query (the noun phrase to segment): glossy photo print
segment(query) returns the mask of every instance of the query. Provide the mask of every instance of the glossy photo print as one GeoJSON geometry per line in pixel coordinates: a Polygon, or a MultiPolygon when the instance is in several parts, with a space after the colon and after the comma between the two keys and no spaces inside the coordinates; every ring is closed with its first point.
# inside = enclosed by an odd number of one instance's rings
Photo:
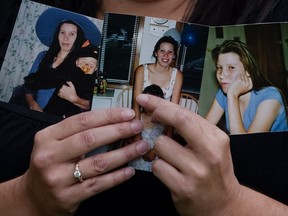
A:
{"type": "Polygon", "coordinates": [[[201,97],[199,104],[200,110],[199,114],[205,117],[209,121],[216,124],[230,135],[252,133],[279,132],[288,130],[287,125],[287,77],[288,63],[287,59],[288,37],[288,27],[287,23],[270,24],[215,27],[210,27],[205,66],[200,93],[201,97]]]}
{"type": "Polygon", "coordinates": [[[5,58],[0,73],[0,97],[2,101],[21,106],[31,110],[50,114],[64,118],[71,116],[84,111],[91,110],[91,106],[96,74],[100,52],[101,36],[103,21],[68,11],[56,8],[30,1],[23,1],[20,8],[5,58]]]}
{"type": "Polygon", "coordinates": [[[164,134],[171,137],[177,136],[173,128],[165,125],[152,122],[150,113],[139,106],[135,99],[141,93],[154,95],[181,105],[192,112],[198,113],[198,102],[200,93],[205,55],[206,51],[209,27],[197,25],[165,19],[108,13],[105,17],[103,28],[103,37],[101,47],[101,55],[99,65],[99,69],[97,94],[93,96],[92,109],[98,109],[114,107],[126,107],[133,108],[136,114],[135,118],[141,120],[144,125],[144,129],[141,134],[121,141],[113,147],[117,148],[138,140],[143,139],[148,141],[152,150],[142,157],[128,164],[139,170],[151,171],[151,164],[156,157],[153,147],[158,136],[164,134]],[[107,87],[103,92],[103,86],[107,87]]]}

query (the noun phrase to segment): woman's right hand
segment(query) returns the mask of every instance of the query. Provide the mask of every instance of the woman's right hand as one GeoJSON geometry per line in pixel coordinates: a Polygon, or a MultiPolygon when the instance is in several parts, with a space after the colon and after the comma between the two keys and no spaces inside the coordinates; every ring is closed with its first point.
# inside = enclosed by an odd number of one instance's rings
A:
{"type": "Polygon", "coordinates": [[[34,104],[30,106],[30,109],[33,110],[40,112],[43,112],[42,108],[40,106],[36,101],[34,104]]]}
{"type": "Polygon", "coordinates": [[[149,95],[141,95],[137,97],[137,102],[143,107],[151,112],[153,122],[160,122],[174,127],[187,143],[185,147],[178,143],[174,140],[166,136],[160,136],[156,141],[154,148],[158,157],[153,163],[152,169],[154,174],[170,189],[175,206],[181,215],[225,215],[226,209],[229,209],[237,198],[240,190],[240,186],[234,174],[232,160],[229,145],[229,137],[217,127],[198,115],[174,103],[149,95]]]}
{"type": "Polygon", "coordinates": [[[68,118],[37,133],[35,137],[34,147],[31,157],[30,167],[26,173],[16,179],[0,184],[0,208],[6,206],[13,206],[13,208],[5,209],[6,215],[39,215],[43,216],[71,215],[75,212],[81,201],[121,183],[132,177],[135,171],[131,167],[117,168],[130,161],[145,154],[149,149],[149,145],[144,141],[137,142],[119,149],[96,155],[84,159],[82,155],[96,148],[139,133],[143,128],[141,121],[133,119],[135,114],[133,110],[117,108],[103,110],[86,112],[68,118]],[[82,183],[74,177],[75,165],[78,164],[84,180],[82,183]]]}
{"type": "Polygon", "coordinates": [[[27,93],[26,95],[25,93],[25,98],[28,105],[31,110],[40,111],[38,112],[43,112],[42,108],[40,106],[36,101],[37,100],[35,100],[33,95],[29,93],[27,93]]]}
{"type": "Polygon", "coordinates": [[[157,140],[154,147],[158,157],[153,163],[152,169],[154,174],[170,189],[175,206],[180,215],[198,216],[251,215],[257,216],[270,215],[276,216],[288,215],[288,206],[264,195],[239,184],[234,173],[231,153],[229,136],[213,124],[204,119],[200,116],[174,103],[146,94],[137,97],[137,102],[146,109],[152,112],[152,118],[154,122],[161,122],[168,125],[174,126],[176,130],[188,144],[184,147],[172,139],[166,136],[160,136],[157,140]]]}

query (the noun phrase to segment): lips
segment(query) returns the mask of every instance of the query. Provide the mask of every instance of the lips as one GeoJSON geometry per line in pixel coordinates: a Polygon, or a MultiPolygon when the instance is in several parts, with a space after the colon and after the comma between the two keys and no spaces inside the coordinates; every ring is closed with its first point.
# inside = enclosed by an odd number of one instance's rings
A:
{"type": "Polygon", "coordinates": [[[68,46],[70,45],[66,43],[62,43],[62,46],[68,46]]]}
{"type": "Polygon", "coordinates": [[[170,60],[168,59],[162,59],[160,60],[164,63],[169,63],[170,65],[170,60]]]}
{"type": "Polygon", "coordinates": [[[220,83],[221,88],[223,89],[228,88],[230,84],[228,83],[220,83]]]}

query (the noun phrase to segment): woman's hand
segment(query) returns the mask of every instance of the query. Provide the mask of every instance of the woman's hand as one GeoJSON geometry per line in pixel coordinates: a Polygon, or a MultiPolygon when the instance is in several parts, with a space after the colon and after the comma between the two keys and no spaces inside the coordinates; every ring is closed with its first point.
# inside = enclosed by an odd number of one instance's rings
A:
{"type": "Polygon", "coordinates": [[[252,80],[250,76],[246,74],[247,75],[239,75],[237,79],[231,84],[228,90],[227,95],[231,94],[238,98],[239,96],[248,92],[252,89],[253,85],[252,80]]]}
{"type": "MultiPolygon", "coordinates": [[[[117,168],[140,156],[145,154],[149,149],[149,145],[144,141],[132,144],[120,149],[96,155],[86,158],[81,157],[88,152],[99,147],[139,133],[143,128],[142,123],[138,120],[133,120],[135,113],[129,109],[109,109],[105,110],[87,112],[76,115],[66,119],[37,133],[35,137],[35,141],[29,169],[24,175],[6,184],[13,190],[9,192],[10,200],[7,194],[5,199],[0,196],[0,200],[3,205],[12,206],[10,215],[47,215],[51,216],[64,215],[71,215],[75,212],[81,201],[121,183],[133,176],[134,172],[132,167],[117,168]],[[80,182],[74,175],[75,167],[78,163],[84,182],[80,182]],[[18,200],[16,206],[8,201],[18,200]],[[16,207],[21,207],[20,211],[16,207]]],[[[5,183],[0,184],[1,191],[5,191],[5,183]]]]}
{"type": "Polygon", "coordinates": [[[232,207],[234,202],[237,198],[241,187],[238,182],[234,174],[229,145],[229,137],[221,130],[198,115],[175,104],[149,95],[142,95],[137,97],[137,102],[146,109],[152,112],[152,121],[159,122],[175,127],[176,131],[185,139],[187,145],[184,147],[167,136],[160,136],[157,140],[154,148],[159,158],[153,162],[153,172],[171,191],[173,200],[178,211],[182,215],[222,215],[232,207]]]}
{"type": "Polygon", "coordinates": [[[35,111],[42,112],[43,112],[42,108],[40,106],[36,101],[34,104],[30,106],[30,109],[35,111]]]}
{"type": "Polygon", "coordinates": [[[177,132],[184,138],[187,145],[184,147],[178,143],[166,136],[160,136],[157,140],[154,147],[159,158],[154,161],[152,168],[154,174],[170,189],[175,206],[181,216],[230,216],[249,215],[253,214],[254,216],[273,215],[278,216],[287,215],[288,211],[287,206],[260,193],[239,184],[233,171],[233,167],[230,149],[229,137],[221,130],[198,115],[175,104],[150,95],[138,96],[137,100],[142,107],[152,112],[152,119],[156,122],[161,122],[165,124],[174,126],[177,132]]]}
{"type": "Polygon", "coordinates": [[[62,85],[58,92],[58,96],[70,102],[84,110],[90,110],[90,101],[79,97],[77,94],[74,84],[70,81],[67,81],[67,85],[62,85]]]}
{"type": "Polygon", "coordinates": [[[59,91],[57,95],[63,99],[70,101],[71,103],[75,103],[77,100],[78,96],[76,92],[76,90],[74,84],[70,81],[66,81],[67,85],[62,85],[62,86],[59,91]]]}
{"type": "Polygon", "coordinates": [[[25,93],[25,99],[30,109],[33,110],[41,112],[43,112],[42,108],[40,106],[36,101],[34,98],[35,97],[31,94],[27,93],[26,95],[25,93]]]}

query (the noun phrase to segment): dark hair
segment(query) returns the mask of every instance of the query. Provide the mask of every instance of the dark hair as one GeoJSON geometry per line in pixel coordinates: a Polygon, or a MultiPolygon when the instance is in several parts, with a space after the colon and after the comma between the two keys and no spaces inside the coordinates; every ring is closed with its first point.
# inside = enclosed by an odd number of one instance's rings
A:
{"type": "Polygon", "coordinates": [[[238,55],[244,67],[244,68],[249,74],[252,80],[254,90],[259,90],[264,87],[273,85],[269,79],[265,76],[264,75],[260,70],[257,62],[248,46],[244,43],[240,41],[232,40],[225,40],[220,46],[216,46],[212,51],[211,54],[215,65],[217,65],[218,58],[220,54],[230,53],[234,53],[238,55]]]}
{"type": "MultiPolygon", "coordinates": [[[[242,24],[247,23],[270,22],[275,22],[288,21],[288,5],[287,0],[259,0],[255,1],[245,0],[219,0],[215,1],[207,0],[197,0],[196,4],[191,3],[187,8],[186,14],[185,16],[187,21],[200,24],[216,26],[217,25],[221,25],[242,24]]],[[[66,1],[60,0],[34,0],[34,1],[62,8],[68,10],[94,17],[96,16],[96,12],[100,10],[103,0],[81,0],[83,1],[75,0],[66,1]]]]}
{"type": "Polygon", "coordinates": [[[164,94],[160,86],[159,86],[155,84],[152,84],[148,86],[144,88],[145,89],[141,92],[144,94],[148,94],[156,96],[164,99],[164,94]]]}
{"type": "MultiPolygon", "coordinates": [[[[160,86],[159,86],[155,84],[152,84],[148,86],[144,88],[145,89],[141,92],[144,94],[148,94],[156,96],[161,98],[164,99],[164,95],[163,91],[160,86]]],[[[144,108],[140,106],[140,112],[142,113],[144,112],[144,108]]]]}
{"type": "Polygon", "coordinates": [[[61,48],[59,42],[58,37],[60,30],[61,26],[65,23],[72,24],[76,26],[77,28],[77,37],[74,43],[70,52],[67,56],[64,61],[69,61],[74,62],[76,58],[75,54],[74,56],[74,51],[80,49],[85,40],[85,37],[83,29],[76,23],[74,21],[70,20],[65,20],[58,25],[55,31],[52,42],[47,52],[47,53],[41,62],[40,67],[45,67],[49,66],[53,63],[54,59],[57,55],[61,48]]]}
{"type": "MultiPolygon", "coordinates": [[[[201,24],[214,26],[221,25],[228,25],[249,23],[270,22],[275,22],[288,21],[288,5],[287,0],[259,0],[255,1],[245,0],[219,0],[215,1],[207,0],[197,0],[196,4],[191,3],[187,8],[186,17],[186,21],[201,24]],[[193,6],[195,8],[192,10],[193,6]]],[[[102,0],[94,0],[96,10],[101,8],[102,0]]],[[[79,2],[85,2],[84,0],[79,2]]],[[[88,6],[88,3],[85,5],[88,6]]]]}
{"type": "Polygon", "coordinates": [[[77,58],[84,57],[91,57],[97,60],[98,60],[99,54],[99,48],[96,46],[92,45],[88,45],[88,46],[81,47],[77,52],[76,54],[77,58]]]}
{"type": "Polygon", "coordinates": [[[244,0],[238,1],[224,0],[212,1],[198,0],[192,13],[187,20],[189,22],[215,26],[218,25],[245,24],[244,23],[272,22],[287,21],[288,17],[287,16],[288,5],[286,0],[264,0],[252,1],[244,0]]]}
{"type": "Polygon", "coordinates": [[[164,36],[160,38],[157,42],[154,47],[153,53],[153,57],[157,58],[156,57],[156,52],[160,49],[160,45],[163,43],[168,43],[172,44],[174,48],[173,49],[175,56],[175,60],[177,57],[178,47],[178,43],[173,37],[169,36],[164,36]]]}

